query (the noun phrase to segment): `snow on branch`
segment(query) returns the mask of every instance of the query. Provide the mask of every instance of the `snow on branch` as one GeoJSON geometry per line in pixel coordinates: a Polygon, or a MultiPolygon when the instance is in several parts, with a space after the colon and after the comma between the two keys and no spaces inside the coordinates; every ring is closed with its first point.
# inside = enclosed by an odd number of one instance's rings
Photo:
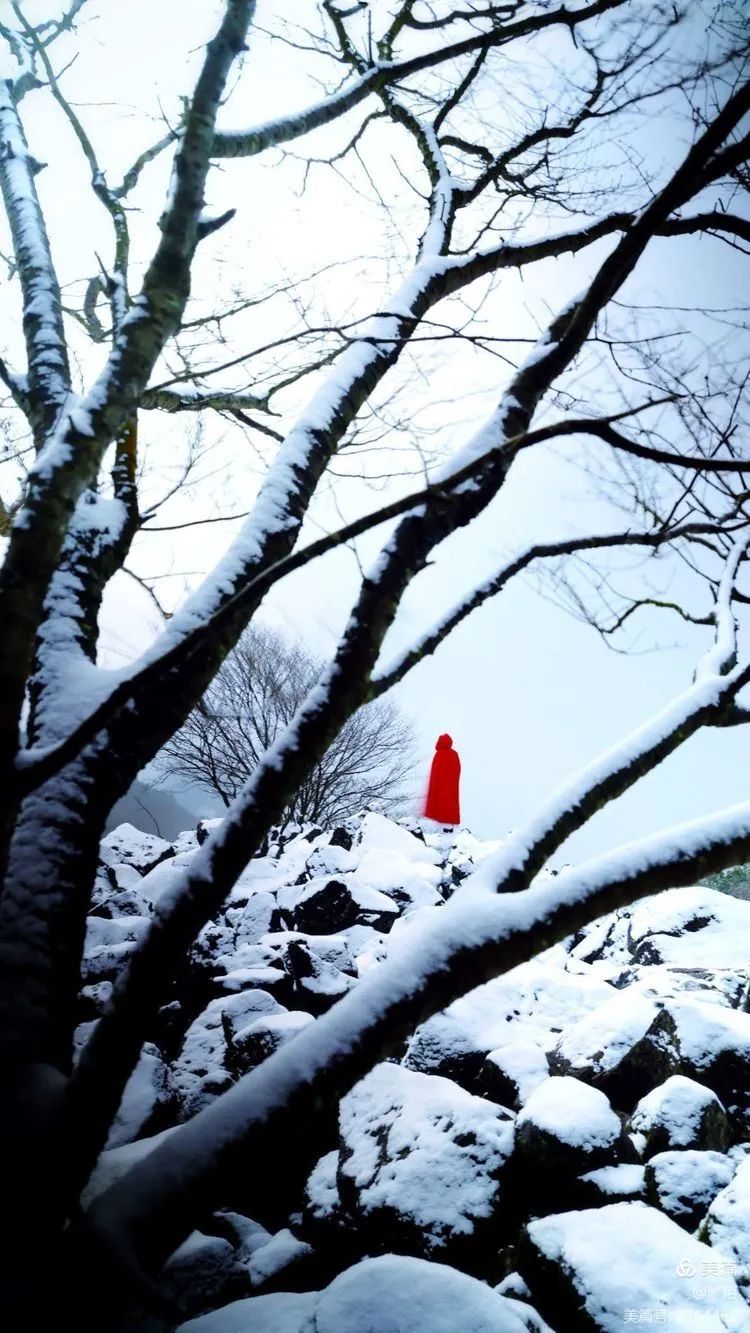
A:
{"type": "Polygon", "coordinates": [[[336,120],[370,95],[394,85],[415,74],[478,51],[498,47],[553,26],[563,25],[571,29],[620,6],[624,0],[597,0],[578,9],[558,8],[492,28],[456,42],[442,44],[432,50],[400,61],[384,60],[376,62],[344,88],[301,111],[243,131],[217,131],[211,154],[216,157],[248,157],[290,141],[336,120]]]}
{"type": "Polygon", "coordinates": [[[23,325],[28,363],[28,407],[38,447],[57,419],[66,400],[70,385],[70,373],[64,333],[60,291],[45,224],[35,185],[35,176],[42,168],[29,151],[17,107],[12,79],[0,79],[0,187],[10,228],[15,259],[23,296],[23,325]]]}
{"type": "Polygon", "coordinates": [[[190,268],[197,241],[215,119],[230,68],[243,47],[255,0],[227,0],[223,21],[207,48],[173,169],[174,188],[161,222],[162,237],[144,278],[142,290],[123,319],[109,361],[90,394],[80,403],[68,396],[67,367],[56,330],[59,317],[59,294],[48,261],[48,248],[33,184],[30,162],[7,81],[0,84],[0,131],[5,137],[6,151],[0,164],[0,177],[16,245],[20,246],[22,282],[26,282],[30,385],[32,372],[42,379],[46,427],[53,425],[30,476],[24,506],[16,518],[0,578],[0,609],[9,648],[0,673],[0,749],[4,762],[16,749],[25,682],[43,604],[75,507],[83,492],[94,484],[105,449],[131,415],[167,338],[178,326],[188,297],[190,268]],[[35,333],[43,320],[48,350],[40,349],[35,371],[35,333]]]}
{"type": "MultiPolygon", "coordinates": [[[[397,659],[374,673],[372,680],[375,696],[384,693],[395,685],[419,662],[433,653],[455,628],[484,602],[500,593],[513,578],[538,560],[553,560],[584,551],[631,546],[655,548],[692,536],[707,535],[723,530],[725,520],[718,518],[709,522],[684,523],[647,532],[630,530],[532,545],[513,559],[491,578],[480,585],[467,597],[462,600],[416,643],[399,655],[397,659]]],[[[725,518],[737,518],[734,508],[725,518]]],[[[415,504],[420,497],[413,497],[415,504]]]]}

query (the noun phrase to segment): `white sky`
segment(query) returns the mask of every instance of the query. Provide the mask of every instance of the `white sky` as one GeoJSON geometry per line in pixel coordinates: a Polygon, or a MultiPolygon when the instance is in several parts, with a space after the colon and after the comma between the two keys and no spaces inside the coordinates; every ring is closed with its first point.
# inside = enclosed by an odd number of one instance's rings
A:
{"type": "MultiPolygon", "coordinates": [[[[644,623],[644,644],[665,644],[661,651],[625,656],[607,650],[596,633],[538,594],[528,582],[517,581],[470,619],[398,689],[398,702],[415,718],[423,744],[426,773],[437,733],[449,730],[463,761],[463,819],[480,836],[495,837],[518,825],[554,787],[686,686],[707,636],[676,621],[644,623]]],[[[202,248],[194,285],[195,294],[227,300],[232,283],[255,292],[285,272],[299,273],[360,254],[370,259],[330,270],[313,285],[313,302],[362,315],[378,303],[388,239],[383,223],[342,178],[318,167],[301,196],[299,166],[273,153],[259,159],[226,163],[212,173],[207,196],[212,209],[238,208],[236,221],[202,248]]],[[[220,6],[212,0],[88,0],[92,21],[82,25],[78,57],[65,84],[114,179],[161,130],[160,107],[172,118],[179,94],[189,91],[202,40],[213,32],[220,6]]],[[[585,475],[563,461],[575,457],[575,445],[526,455],[505,490],[481,521],[446,543],[407,596],[387,650],[400,648],[527,541],[623,526],[623,517],[590,496],[585,475]]],[[[635,790],[597,817],[562,856],[587,854],[748,797],[747,736],[743,729],[705,734],[692,741],[635,790]]],[[[38,180],[62,280],[76,296],[109,245],[106,216],[92,196],[72,135],[44,95],[32,94],[22,105],[32,151],[48,164],[38,180]]],[[[424,379],[416,384],[414,404],[436,426],[435,449],[458,447],[498,398],[508,372],[500,361],[464,346],[448,359],[442,349],[423,357],[424,379]]],[[[353,553],[344,550],[284,582],[268,599],[264,612],[324,654],[331,652],[357,590],[358,568],[353,553]]],[[[643,301],[656,293],[697,305],[729,302],[743,280],[738,259],[717,245],[687,239],[656,242],[628,295],[643,301]]],[[[303,105],[319,94],[296,56],[256,35],[220,121],[226,127],[249,125],[303,105]]],[[[245,434],[214,418],[206,428],[216,447],[205,462],[210,478],[193,499],[175,501],[159,515],[163,524],[214,511],[237,513],[248,508],[261,468],[245,434]]],[[[583,286],[592,261],[556,261],[503,279],[485,312],[494,333],[531,337],[546,305],[556,308],[583,286]]],[[[160,576],[155,586],[170,606],[212,565],[239,525],[226,523],[141,540],[133,561],[140,574],[160,576]]],[[[142,592],[119,576],[106,600],[105,635],[111,659],[133,653],[159,627],[142,592]]],[[[352,478],[316,505],[311,535],[380,503],[383,490],[352,478]]],[[[153,466],[162,482],[183,449],[185,419],[142,413],[153,466]]],[[[148,169],[132,220],[139,256],[151,248],[167,175],[167,161],[148,169]]],[[[239,324],[238,348],[264,342],[286,328],[290,310],[270,307],[239,324]]],[[[290,148],[319,155],[343,143],[361,118],[361,113],[290,148]]],[[[6,283],[0,295],[1,343],[17,348],[11,330],[17,299],[6,283]]],[[[653,160],[666,162],[678,149],[669,120],[654,127],[653,160]]],[[[376,143],[382,181],[394,183],[391,135],[376,143]]],[[[312,378],[281,399],[286,423],[311,391],[312,378]]],[[[44,0],[24,5],[31,22],[56,11],[44,0]]],[[[283,11],[302,20],[311,12],[310,0],[292,0],[283,11]]],[[[365,562],[377,551],[382,530],[359,547],[365,562]]],[[[259,27],[277,8],[275,0],[260,1],[259,27]]],[[[401,185],[399,226],[411,222],[401,185]]],[[[97,359],[87,356],[82,382],[90,383],[97,359]]]]}

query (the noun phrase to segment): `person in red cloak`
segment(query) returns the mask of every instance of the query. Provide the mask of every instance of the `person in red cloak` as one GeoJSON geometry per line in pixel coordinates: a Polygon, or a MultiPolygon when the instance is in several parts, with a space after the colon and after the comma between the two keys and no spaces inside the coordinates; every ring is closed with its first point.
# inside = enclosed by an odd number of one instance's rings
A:
{"type": "Polygon", "coordinates": [[[424,810],[424,816],[442,824],[460,824],[459,789],[461,766],[459,757],[453,746],[451,735],[443,734],[436,741],[436,752],[433,758],[424,810]]]}

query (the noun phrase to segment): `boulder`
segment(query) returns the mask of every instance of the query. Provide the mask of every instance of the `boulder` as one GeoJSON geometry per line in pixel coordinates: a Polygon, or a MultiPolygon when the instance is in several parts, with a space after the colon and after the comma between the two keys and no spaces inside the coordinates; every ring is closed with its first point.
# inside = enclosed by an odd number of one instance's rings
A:
{"type": "Polygon", "coordinates": [[[110,1130],[106,1145],[107,1149],[116,1148],[140,1138],[158,1133],[172,1123],[176,1117],[177,1105],[171,1073],[156,1047],[151,1044],[145,1044],[138,1062],[125,1088],[117,1114],[110,1130]]]}
{"type": "Polygon", "coordinates": [[[679,1060],[675,1023],[670,1012],[651,997],[626,991],[615,993],[609,1001],[565,1030],[550,1058],[550,1066],[554,1073],[571,1075],[604,1091],[619,1111],[630,1111],[642,1097],[676,1070],[679,1060]]]}
{"type": "Polygon", "coordinates": [[[645,1168],[646,1201],[660,1209],[686,1230],[693,1231],[704,1217],[710,1204],[734,1176],[735,1164],[726,1155],[712,1151],[688,1150],[660,1152],[653,1156],[645,1168]]]}
{"type": "Polygon", "coordinates": [[[398,915],[398,908],[388,897],[351,878],[346,879],[313,879],[295,903],[292,913],[294,928],[299,931],[324,934],[336,932],[356,924],[373,926],[376,930],[389,930],[398,915]]]}
{"type": "Polygon", "coordinates": [[[369,1251],[396,1248],[407,1254],[439,1256],[444,1262],[457,1261],[472,1271],[484,1271],[496,1263],[498,1238],[503,1228],[502,1177],[513,1146],[513,1117],[507,1109],[471,1095],[444,1078],[416,1073],[395,1064],[380,1064],[341,1101],[338,1182],[342,1203],[363,1231],[369,1251]]]}
{"type": "Polygon", "coordinates": [[[164,1293],[184,1315],[197,1315],[245,1296],[252,1290],[246,1266],[238,1260],[230,1243],[226,1240],[195,1231],[173,1254],[162,1271],[160,1285],[164,1293]]]}
{"type": "Polygon", "coordinates": [[[296,1036],[313,1020],[311,1014],[301,1011],[266,1014],[256,1018],[235,1034],[228,1048],[226,1060],[227,1068],[237,1077],[249,1072],[281,1046],[296,1036]]]}
{"type": "Polygon", "coordinates": [[[625,1323],[664,1324],[677,1333],[695,1333],[699,1329],[711,1333],[738,1333],[750,1327],[748,1314],[733,1278],[722,1278],[722,1300],[714,1302],[706,1299],[705,1277],[716,1257],[714,1251],[689,1235],[668,1217],[640,1201],[619,1203],[541,1218],[528,1223],[518,1248],[517,1265],[530,1290],[534,1305],[559,1333],[621,1333],[625,1323]]]}
{"type": "Polygon", "coordinates": [[[647,1158],[670,1149],[708,1149],[723,1153],[729,1143],[730,1131],[725,1110],[717,1095],[709,1088],[683,1075],[673,1075],[640,1100],[629,1121],[629,1129],[638,1139],[642,1157],[647,1158]]]}
{"type": "Polygon", "coordinates": [[[123,823],[106,835],[102,840],[100,847],[100,857],[105,866],[126,865],[132,867],[144,876],[162,862],[174,856],[174,849],[172,845],[160,837],[144,832],[127,823],[123,823]]]}
{"type": "Polygon", "coordinates": [[[431,1263],[415,1258],[391,1254],[363,1260],[339,1275],[322,1292],[280,1292],[246,1299],[180,1325],[176,1333],[290,1333],[359,1333],[502,1333],[552,1333],[527,1302],[501,1295],[483,1283],[447,1265],[431,1263]]]}
{"type": "Polygon", "coordinates": [[[547,1053],[533,1041],[515,1041],[489,1052],[481,1067],[477,1081],[477,1091],[494,1101],[519,1110],[529,1097],[550,1075],[547,1053]]]}
{"type": "Polygon", "coordinates": [[[712,1246],[714,1258],[721,1261],[721,1274],[723,1282],[728,1270],[742,1291],[746,1300],[750,1301],[750,1153],[740,1164],[733,1179],[711,1202],[700,1236],[712,1246]]]}
{"type": "Polygon", "coordinates": [[[215,1086],[222,1090],[234,1080],[237,1071],[232,1068],[233,1055],[230,1051],[239,1032],[255,1018],[282,1014],[286,1012],[271,995],[261,990],[251,990],[213,1000],[187,1030],[180,1052],[173,1065],[175,1087],[186,1112],[188,1098],[195,1109],[194,1096],[200,1092],[201,1105],[215,1086]]]}

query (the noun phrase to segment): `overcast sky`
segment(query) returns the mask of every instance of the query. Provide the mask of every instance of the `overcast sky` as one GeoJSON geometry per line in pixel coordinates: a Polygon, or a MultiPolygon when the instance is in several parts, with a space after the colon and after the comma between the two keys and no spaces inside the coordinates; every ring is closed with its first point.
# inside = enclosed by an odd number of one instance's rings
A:
{"type": "MultiPolygon", "coordinates": [[[[686,687],[707,633],[673,621],[644,623],[639,648],[660,648],[628,655],[611,652],[597,635],[526,581],[517,581],[472,617],[398,689],[398,701],[418,725],[425,775],[438,732],[451,732],[463,763],[462,814],[479,836],[498,837],[524,820],[554,787],[686,687]]],[[[277,153],[258,160],[224,163],[209,179],[209,204],[218,211],[236,206],[237,218],[200,254],[194,290],[226,301],[234,284],[251,293],[283,278],[338,263],[310,285],[313,310],[324,300],[335,315],[365,314],[394,282],[414,237],[403,187],[393,225],[406,231],[402,256],[396,234],[342,176],[318,167],[302,195],[300,164],[277,153]]],[[[79,55],[65,82],[114,177],[142,147],[162,132],[161,112],[174,117],[178,96],[189,90],[202,40],[212,32],[221,6],[211,0],[88,0],[92,21],[82,25],[79,55]]],[[[622,517],[594,498],[573,445],[525,455],[502,494],[480,521],[442,546],[435,563],[411,588],[385,652],[396,651],[529,540],[622,526],[622,517]]],[[[748,797],[748,736],[737,730],[699,735],[628,796],[602,813],[565,849],[562,858],[599,850],[748,797]]],[[[33,93],[22,105],[33,152],[48,164],[39,178],[62,280],[73,296],[108,251],[107,221],[90,192],[73,138],[42,96],[33,93]]],[[[441,350],[415,389],[415,406],[434,429],[435,452],[460,445],[500,395],[508,371],[501,361],[465,346],[448,359],[441,350]]],[[[355,553],[340,551],[275,588],[263,613],[324,655],[332,651],[359,584],[355,553]]],[[[743,281],[738,259],[717,245],[686,239],[655,242],[628,295],[644,302],[654,296],[699,306],[729,303],[743,281]]],[[[245,126],[301,106],[319,94],[302,69],[303,57],[255,35],[220,122],[227,127],[245,126]]],[[[161,511],[160,523],[178,523],[201,512],[240,513],[248,508],[264,463],[244,433],[214,419],[209,424],[204,486],[161,511]]],[[[576,294],[591,268],[563,259],[506,279],[486,304],[487,325],[502,335],[531,338],[544,312],[576,294]]],[[[172,607],[213,563],[240,526],[235,521],[140,540],[133,562],[172,607]]],[[[123,661],[159,629],[145,594],[119,576],[108,595],[104,619],[107,661],[123,661]]],[[[335,491],[321,494],[308,531],[327,530],[383,500],[383,488],[354,475],[378,470],[368,454],[335,491]]],[[[156,494],[184,449],[185,421],[144,413],[156,494]]],[[[139,255],[148,255],[166,182],[167,163],[155,164],[146,174],[133,221],[139,255]]],[[[232,340],[255,345],[287,327],[291,308],[284,301],[246,319],[232,340]]],[[[346,141],[357,117],[291,147],[320,156],[346,141]]],[[[669,162],[678,149],[668,117],[653,126],[653,161],[669,162]]],[[[310,378],[281,401],[289,420],[317,381],[310,378]]],[[[11,346],[15,299],[5,285],[2,342],[11,346]]],[[[360,544],[359,558],[367,562],[383,540],[381,531],[360,544]]],[[[32,21],[50,14],[47,0],[33,0],[24,7],[32,21]]],[[[384,138],[380,181],[396,180],[384,138]]],[[[276,12],[276,0],[260,0],[259,28],[276,12]]],[[[312,9],[308,0],[281,7],[301,20],[312,9]]],[[[90,355],[81,370],[88,383],[97,358],[90,355]]]]}

